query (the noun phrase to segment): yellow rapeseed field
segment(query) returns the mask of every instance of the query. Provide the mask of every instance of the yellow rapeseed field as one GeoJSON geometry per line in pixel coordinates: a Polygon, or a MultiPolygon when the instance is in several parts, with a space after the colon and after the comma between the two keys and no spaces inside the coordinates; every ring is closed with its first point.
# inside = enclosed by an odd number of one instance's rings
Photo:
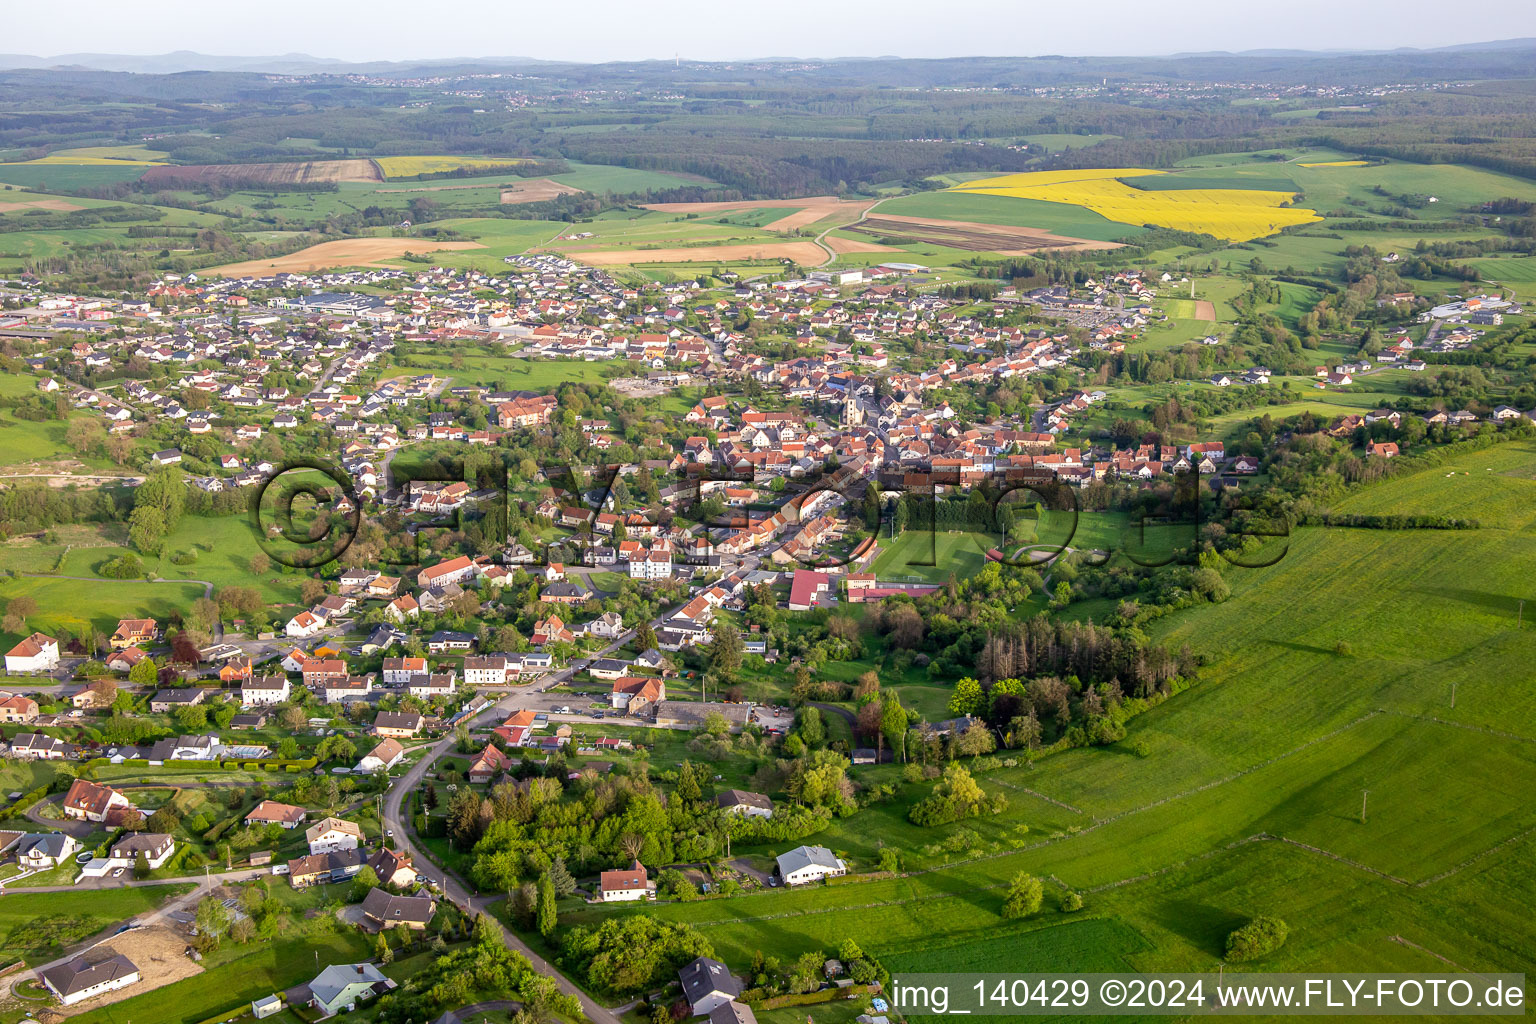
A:
{"type": "Polygon", "coordinates": [[[447,155],[428,155],[424,156],[401,156],[376,158],[385,177],[409,177],[421,174],[446,172],[461,168],[470,169],[500,167],[526,162],[526,159],[510,157],[466,157],[447,155]]]}
{"type": "Polygon", "coordinates": [[[1143,191],[1125,184],[1117,179],[1162,173],[1145,169],[1097,169],[1014,174],[962,183],[949,191],[1026,198],[1085,207],[1112,221],[1137,225],[1151,225],[1202,233],[1236,242],[1272,234],[1287,226],[1316,222],[1322,219],[1312,210],[1282,206],[1293,199],[1295,193],[1236,189],[1206,189],[1143,191]]]}
{"type": "Polygon", "coordinates": [[[1358,160],[1346,160],[1341,161],[1302,163],[1298,165],[1307,168],[1334,167],[1347,167],[1368,166],[1370,161],[1358,160]]]}

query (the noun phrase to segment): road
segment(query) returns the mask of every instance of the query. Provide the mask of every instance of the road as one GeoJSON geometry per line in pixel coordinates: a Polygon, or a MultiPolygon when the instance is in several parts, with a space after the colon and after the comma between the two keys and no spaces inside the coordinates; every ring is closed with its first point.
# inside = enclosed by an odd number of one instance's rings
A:
{"type": "Polygon", "coordinates": [[[825,266],[835,261],[838,255],[832,247],[824,241],[826,237],[831,231],[853,226],[863,222],[868,216],[869,212],[873,210],[887,199],[895,197],[888,196],[874,202],[861,213],[857,219],[847,224],[829,226],[814,239],[814,243],[823,249],[827,254],[827,258],[816,266],[820,267],[825,266]]]}

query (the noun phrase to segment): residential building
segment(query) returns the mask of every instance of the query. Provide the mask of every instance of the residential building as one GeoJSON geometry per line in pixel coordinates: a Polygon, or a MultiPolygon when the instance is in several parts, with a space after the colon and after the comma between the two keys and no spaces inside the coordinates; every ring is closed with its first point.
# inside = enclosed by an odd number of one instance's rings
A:
{"type": "Polygon", "coordinates": [[[844,875],[847,870],[845,863],[834,855],[827,848],[819,846],[801,846],[776,858],[778,873],[785,883],[790,886],[809,883],[828,877],[844,875]]]}
{"type": "Polygon", "coordinates": [[[600,872],[598,892],[599,898],[602,902],[615,902],[641,900],[649,897],[653,891],[646,868],[637,859],[630,868],[600,872]]]}
{"type": "Polygon", "coordinates": [[[42,972],[41,978],[45,987],[57,997],[62,1005],[69,1006],[102,994],[129,986],[141,980],[139,970],[125,955],[115,954],[95,963],[89,963],[82,957],[52,967],[42,972]]]}
{"type": "Polygon", "coordinates": [[[60,656],[58,641],[37,631],[22,640],[9,650],[5,658],[6,673],[16,674],[52,671],[59,666],[60,656]]]}
{"type": "Polygon", "coordinates": [[[159,634],[157,623],[153,618],[147,619],[126,619],[120,620],[116,629],[109,639],[109,645],[114,651],[136,646],[146,646],[156,640],[159,634]]]}
{"type": "Polygon", "coordinates": [[[36,701],[31,698],[20,695],[13,695],[0,700],[0,722],[9,723],[29,723],[37,717],[39,712],[39,707],[36,701]]]}
{"type": "Polygon", "coordinates": [[[375,736],[385,737],[406,738],[415,736],[422,728],[424,721],[423,715],[412,712],[380,712],[373,722],[371,730],[375,736]]]}
{"type": "Polygon", "coordinates": [[[404,758],[405,751],[402,745],[395,738],[385,738],[361,759],[356,768],[360,772],[368,773],[391,770],[404,758]]]}
{"type": "Polygon", "coordinates": [[[334,817],[328,817],[307,828],[305,835],[311,855],[338,851],[358,849],[364,839],[361,827],[353,822],[334,817]]]}
{"type": "Polygon", "coordinates": [[[47,870],[64,863],[79,850],[79,842],[73,837],[64,833],[27,833],[20,838],[14,848],[17,862],[22,868],[35,871],[47,870]]]}
{"type": "Polygon", "coordinates": [[[271,800],[264,800],[245,816],[245,823],[254,825],[279,824],[285,829],[294,829],[306,820],[307,812],[303,807],[286,804],[271,800]]]}
{"type": "Polygon", "coordinates": [[[365,929],[371,932],[402,926],[412,930],[425,930],[435,913],[436,903],[431,897],[394,896],[382,888],[374,887],[364,899],[361,908],[365,929]]]}
{"type": "Polygon", "coordinates": [[[708,1015],[716,1008],[732,1001],[743,992],[741,980],[734,977],[723,963],[708,957],[699,957],[678,971],[684,997],[694,1016],[708,1015]]]}
{"type": "Polygon", "coordinates": [[[82,779],[75,779],[63,800],[63,810],[66,817],[73,819],[100,823],[109,821],[115,808],[127,809],[133,806],[127,797],[110,787],[82,779]]]}
{"type": "Polygon", "coordinates": [[[246,678],[241,685],[241,701],[243,706],[248,707],[268,706],[287,701],[291,695],[291,683],[285,674],[246,678]]]}
{"type": "Polygon", "coordinates": [[[773,806],[771,798],[763,794],[732,789],[728,789],[716,795],[716,805],[727,813],[732,813],[755,817],[771,818],[773,814],[773,806]]]}
{"type": "Polygon", "coordinates": [[[359,1003],[367,1001],[396,987],[396,983],[388,978],[371,963],[329,965],[308,984],[310,997],[308,1005],[320,1011],[323,1018],[354,1010],[359,1003]]]}

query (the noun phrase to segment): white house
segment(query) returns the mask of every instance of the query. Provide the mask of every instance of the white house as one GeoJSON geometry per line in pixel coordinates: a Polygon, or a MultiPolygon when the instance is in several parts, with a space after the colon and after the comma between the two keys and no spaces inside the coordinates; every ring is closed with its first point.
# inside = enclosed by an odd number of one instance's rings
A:
{"type": "Polygon", "coordinates": [[[507,663],[505,657],[493,656],[477,658],[465,657],[463,664],[465,686],[503,685],[506,681],[507,663]]]}
{"type": "Polygon", "coordinates": [[[323,626],[323,621],[309,611],[302,611],[288,621],[285,628],[286,636],[293,638],[308,638],[317,634],[323,626]]]}
{"type": "Polygon", "coordinates": [[[357,772],[370,773],[381,771],[387,771],[395,766],[404,758],[405,750],[399,742],[392,738],[385,738],[368,754],[361,759],[356,768],[357,772]]]}
{"type": "Polygon", "coordinates": [[[65,862],[79,850],[79,842],[73,837],[63,833],[29,833],[22,836],[15,846],[17,864],[24,868],[34,870],[46,870],[65,862]]]}
{"type": "Polygon", "coordinates": [[[134,984],[140,980],[138,968],[123,955],[118,954],[94,964],[88,964],[82,957],[50,968],[42,973],[43,983],[66,1007],[98,995],[134,984]]]}
{"type": "Polygon", "coordinates": [[[364,837],[360,826],[353,822],[333,817],[327,817],[306,830],[306,839],[311,855],[346,850],[356,850],[361,844],[364,837]]]}
{"type": "Polygon", "coordinates": [[[633,864],[631,868],[605,871],[600,874],[599,889],[599,897],[602,902],[634,901],[647,898],[651,892],[646,868],[637,860],[633,864]]]}
{"type": "Polygon", "coordinates": [[[786,885],[799,885],[821,880],[827,877],[844,875],[847,871],[845,863],[834,855],[827,848],[819,846],[802,846],[777,857],[778,872],[786,885]]]}
{"type": "Polygon", "coordinates": [[[723,812],[752,817],[772,818],[773,814],[772,800],[765,795],[753,792],[732,789],[723,791],[716,796],[716,804],[723,812]]]}
{"type": "Polygon", "coordinates": [[[60,655],[57,639],[35,632],[18,643],[6,654],[5,663],[7,673],[27,673],[52,671],[58,667],[60,655]]]}
{"type": "Polygon", "coordinates": [[[113,867],[136,866],[138,856],[142,853],[150,870],[157,869],[164,865],[174,853],[175,845],[173,837],[169,834],[155,833],[137,833],[120,840],[111,848],[108,859],[113,867]]]}
{"type": "Polygon", "coordinates": [[[291,694],[291,684],[286,675],[269,675],[258,677],[252,677],[245,680],[241,687],[241,704],[247,707],[268,706],[287,701],[291,694]]]}
{"type": "Polygon", "coordinates": [[[385,684],[409,683],[414,676],[425,674],[428,670],[427,659],[423,657],[384,658],[382,665],[382,677],[385,684]]]}

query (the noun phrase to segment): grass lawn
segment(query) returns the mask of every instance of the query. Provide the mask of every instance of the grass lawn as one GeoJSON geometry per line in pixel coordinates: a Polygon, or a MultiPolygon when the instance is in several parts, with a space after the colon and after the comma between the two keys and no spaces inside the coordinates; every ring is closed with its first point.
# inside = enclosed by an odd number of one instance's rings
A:
{"type": "MultiPolygon", "coordinates": [[[[63,630],[77,637],[93,627],[109,635],[122,617],[153,617],[163,622],[188,608],[204,591],[203,585],[190,583],[153,583],[146,581],[102,581],[21,577],[6,582],[6,597],[28,595],[36,600],[39,611],[27,619],[28,629],[52,633],[63,630]]],[[[0,634],[0,641],[7,649],[21,638],[19,634],[0,634]]]]}

